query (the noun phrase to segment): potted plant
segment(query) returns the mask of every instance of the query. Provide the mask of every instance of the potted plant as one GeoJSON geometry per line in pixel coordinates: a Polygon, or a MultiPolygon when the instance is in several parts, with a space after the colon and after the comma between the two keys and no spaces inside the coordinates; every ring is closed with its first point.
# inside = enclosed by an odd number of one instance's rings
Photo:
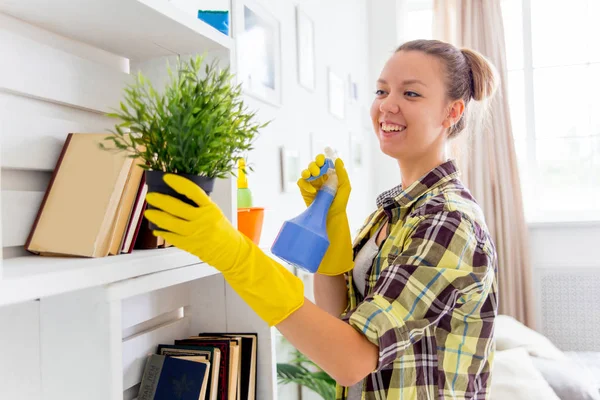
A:
{"type": "Polygon", "coordinates": [[[277,372],[278,382],[280,385],[295,384],[308,388],[320,396],[324,400],[334,400],[336,392],[336,384],[333,378],[324,371],[300,352],[296,350],[294,352],[295,358],[288,363],[277,363],[277,372]]]}
{"type": "Polygon", "coordinates": [[[255,123],[255,112],[248,112],[243,101],[241,85],[235,85],[229,67],[220,70],[216,60],[209,64],[204,62],[205,56],[195,56],[186,61],[178,59],[175,71],[167,64],[169,79],[162,91],[157,91],[146,77],[140,72],[134,82],[124,89],[124,98],[119,109],[107,115],[120,120],[106,140],[112,143],[110,147],[102,144],[102,148],[130,152],[129,156],[140,160],[139,165],[146,170],[146,182],[149,192],[158,192],[168,194],[190,203],[188,199],[175,192],[162,181],[164,173],[175,173],[196,182],[208,195],[212,192],[215,179],[230,176],[242,154],[250,150],[259,130],[267,125],[255,123]]]}

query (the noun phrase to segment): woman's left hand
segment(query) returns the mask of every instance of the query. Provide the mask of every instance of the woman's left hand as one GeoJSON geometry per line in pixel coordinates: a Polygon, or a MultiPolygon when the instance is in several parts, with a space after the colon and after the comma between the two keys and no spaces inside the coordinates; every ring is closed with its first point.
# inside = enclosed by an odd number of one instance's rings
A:
{"type": "Polygon", "coordinates": [[[197,256],[203,261],[221,271],[229,284],[263,320],[271,326],[278,324],[304,304],[304,290],[302,281],[259,249],[252,241],[231,225],[218,207],[199,186],[187,179],[173,174],[166,174],[163,179],[171,188],[195,202],[197,207],[192,206],[171,196],[157,193],[149,193],[146,197],[148,203],[158,209],[145,211],[145,217],[163,230],[154,231],[155,235],[163,237],[166,241],[197,256]]]}
{"type": "Polygon", "coordinates": [[[148,203],[158,210],[149,209],[145,213],[146,218],[162,229],[152,232],[156,235],[163,237],[166,241],[197,256],[203,261],[222,271],[226,271],[232,268],[236,261],[238,253],[245,244],[241,233],[231,225],[219,208],[199,186],[187,179],[174,174],[165,174],[164,181],[177,192],[184,195],[198,205],[195,207],[171,196],[159,193],[148,193],[146,197],[148,203]]]}

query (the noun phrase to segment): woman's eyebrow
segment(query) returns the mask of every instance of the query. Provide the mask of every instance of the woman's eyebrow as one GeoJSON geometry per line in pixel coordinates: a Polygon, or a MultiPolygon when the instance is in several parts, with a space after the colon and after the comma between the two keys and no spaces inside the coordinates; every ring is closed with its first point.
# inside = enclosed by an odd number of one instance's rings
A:
{"type": "MultiPolygon", "coordinates": [[[[401,83],[405,86],[412,84],[419,84],[426,87],[428,86],[423,82],[417,79],[407,79],[409,80],[405,80],[401,83]]],[[[386,85],[389,83],[385,80],[380,78],[380,79],[377,80],[377,83],[386,85]]]]}
{"type": "Polygon", "coordinates": [[[403,85],[418,84],[427,87],[427,85],[423,82],[417,79],[408,79],[403,81],[403,85]]]}

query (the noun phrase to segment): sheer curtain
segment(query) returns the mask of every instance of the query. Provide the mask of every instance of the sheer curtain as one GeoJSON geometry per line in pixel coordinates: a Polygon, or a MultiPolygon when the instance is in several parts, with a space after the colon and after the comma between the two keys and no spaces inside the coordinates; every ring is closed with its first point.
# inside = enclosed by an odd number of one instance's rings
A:
{"type": "MultiPolygon", "coordinates": [[[[467,47],[480,52],[494,64],[499,74],[500,86],[495,98],[489,105],[489,118],[480,124],[472,123],[467,126],[467,130],[453,144],[453,153],[461,170],[463,180],[483,209],[487,223],[495,242],[498,254],[499,288],[499,313],[510,315],[529,326],[534,328],[533,301],[527,227],[525,222],[522,196],[508,104],[506,56],[500,0],[434,0],[434,37],[461,47],[467,47]]],[[[471,106],[479,106],[474,101],[471,106]]]]}

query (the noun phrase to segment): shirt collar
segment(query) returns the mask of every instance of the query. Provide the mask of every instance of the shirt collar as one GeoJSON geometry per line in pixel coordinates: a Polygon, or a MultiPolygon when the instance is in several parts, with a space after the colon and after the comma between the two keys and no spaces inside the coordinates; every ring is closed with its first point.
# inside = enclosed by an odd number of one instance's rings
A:
{"type": "Polygon", "coordinates": [[[376,203],[378,208],[389,206],[395,203],[401,206],[407,206],[413,203],[423,195],[436,187],[457,177],[458,175],[458,170],[454,160],[449,160],[438,166],[416,181],[404,191],[401,184],[380,194],[377,198],[376,203]]]}

